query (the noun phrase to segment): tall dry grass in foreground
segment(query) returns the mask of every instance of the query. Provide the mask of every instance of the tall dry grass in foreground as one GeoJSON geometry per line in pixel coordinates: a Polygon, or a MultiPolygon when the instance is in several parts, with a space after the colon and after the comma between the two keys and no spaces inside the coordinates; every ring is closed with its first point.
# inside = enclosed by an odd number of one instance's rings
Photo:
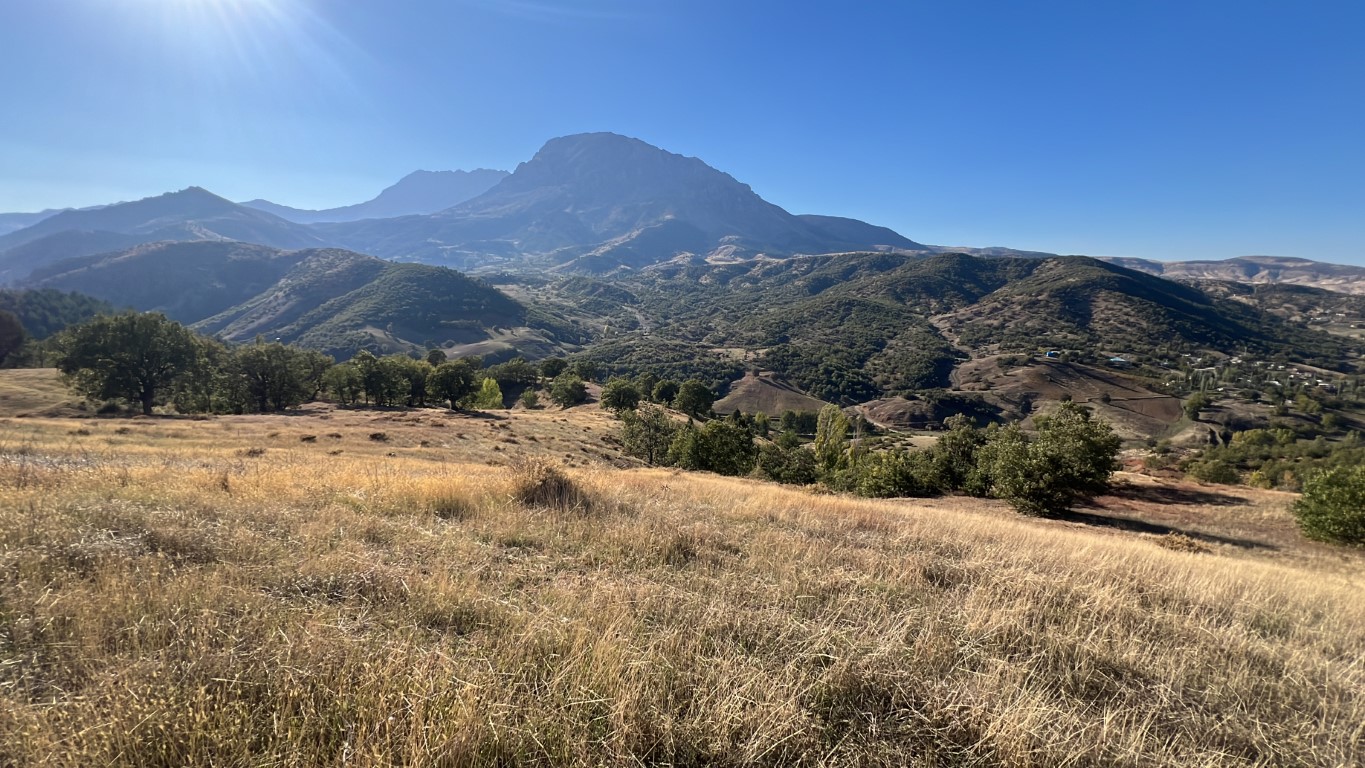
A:
{"type": "Polygon", "coordinates": [[[1361,765],[1365,758],[1365,602],[1347,576],[1161,549],[1145,542],[953,509],[961,500],[924,505],[857,501],[726,479],[638,470],[557,471],[442,464],[399,457],[187,452],[173,444],[122,457],[61,450],[11,451],[0,458],[0,765],[250,766],[385,765],[924,765],[1094,766],[1361,765]]]}

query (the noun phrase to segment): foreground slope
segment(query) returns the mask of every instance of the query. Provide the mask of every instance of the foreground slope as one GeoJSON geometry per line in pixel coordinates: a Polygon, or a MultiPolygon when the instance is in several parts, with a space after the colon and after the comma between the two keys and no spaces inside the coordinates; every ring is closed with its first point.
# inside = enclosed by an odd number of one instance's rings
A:
{"type": "Polygon", "coordinates": [[[981,501],[867,502],[710,476],[580,465],[609,450],[602,413],[573,410],[476,417],[435,411],[176,420],[18,420],[4,425],[13,450],[0,454],[0,763],[55,765],[633,765],[637,764],[1095,766],[1353,765],[1364,759],[1358,725],[1365,720],[1365,626],[1360,561],[1322,556],[1292,559],[1235,544],[1212,544],[1203,554],[1165,549],[1160,538],[1015,517],[981,501]],[[518,502],[531,475],[505,465],[512,452],[568,458],[570,486],[518,502]]]}

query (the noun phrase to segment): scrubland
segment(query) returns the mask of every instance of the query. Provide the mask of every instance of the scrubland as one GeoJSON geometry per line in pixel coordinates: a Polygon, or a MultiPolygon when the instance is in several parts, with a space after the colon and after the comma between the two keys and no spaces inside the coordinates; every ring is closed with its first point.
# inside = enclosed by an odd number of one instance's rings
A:
{"type": "Polygon", "coordinates": [[[1365,763],[1365,567],[1358,556],[1311,549],[1292,557],[1211,540],[1173,549],[1170,536],[1019,518],[999,504],[972,499],[866,501],[717,476],[630,467],[613,452],[607,417],[578,409],[481,419],[432,411],[403,414],[318,411],[304,415],[193,420],[36,418],[0,420],[0,765],[259,766],[511,765],[1350,766],[1365,763]]]}

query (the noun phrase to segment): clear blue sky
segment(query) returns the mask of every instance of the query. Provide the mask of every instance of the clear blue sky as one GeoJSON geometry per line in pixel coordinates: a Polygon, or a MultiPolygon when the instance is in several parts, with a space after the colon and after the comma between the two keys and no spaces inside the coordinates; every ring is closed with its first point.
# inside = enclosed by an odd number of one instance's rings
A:
{"type": "Polygon", "coordinates": [[[704,159],[788,210],[852,216],[889,226],[921,242],[1159,258],[1211,258],[1267,253],[1365,264],[1365,1],[1259,2],[1031,0],[847,3],[607,0],[0,0],[0,53],[4,102],[0,117],[0,211],[104,203],[198,185],[237,200],[260,197],[305,208],[360,202],[413,169],[513,168],[552,136],[608,129],[704,159]]]}

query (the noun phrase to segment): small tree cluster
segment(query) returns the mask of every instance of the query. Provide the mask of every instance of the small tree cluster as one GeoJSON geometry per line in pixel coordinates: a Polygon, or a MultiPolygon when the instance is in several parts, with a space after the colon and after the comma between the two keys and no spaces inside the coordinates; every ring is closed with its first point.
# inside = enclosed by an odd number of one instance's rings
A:
{"type": "Polygon", "coordinates": [[[946,431],[932,448],[911,452],[896,450],[869,451],[849,439],[851,421],[835,406],[829,406],[819,414],[812,456],[821,481],[832,488],[875,497],[929,496],[951,491],[1003,499],[1028,515],[1059,514],[1077,501],[1104,492],[1118,464],[1119,437],[1080,405],[1065,403],[1051,416],[1037,418],[1037,436],[1031,436],[1016,425],[978,429],[964,417],[949,418],[946,431]]]}
{"type": "Polygon", "coordinates": [[[752,433],[744,426],[731,420],[712,420],[699,427],[692,423],[678,424],[661,407],[646,405],[634,410],[622,411],[622,442],[625,452],[655,466],[676,466],[683,469],[709,471],[727,475],[745,475],[753,471],[759,452],[752,433]]]}
{"type": "Polygon", "coordinates": [[[67,329],[57,340],[57,366],[78,393],[95,400],[119,400],[134,404],[149,416],[154,407],[172,402],[179,412],[262,412],[292,409],[315,398],[324,388],[333,360],[319,352],[260,341],[234,349],[200,336],[158,313],[126,313],[102,316],[67,329]]]}

